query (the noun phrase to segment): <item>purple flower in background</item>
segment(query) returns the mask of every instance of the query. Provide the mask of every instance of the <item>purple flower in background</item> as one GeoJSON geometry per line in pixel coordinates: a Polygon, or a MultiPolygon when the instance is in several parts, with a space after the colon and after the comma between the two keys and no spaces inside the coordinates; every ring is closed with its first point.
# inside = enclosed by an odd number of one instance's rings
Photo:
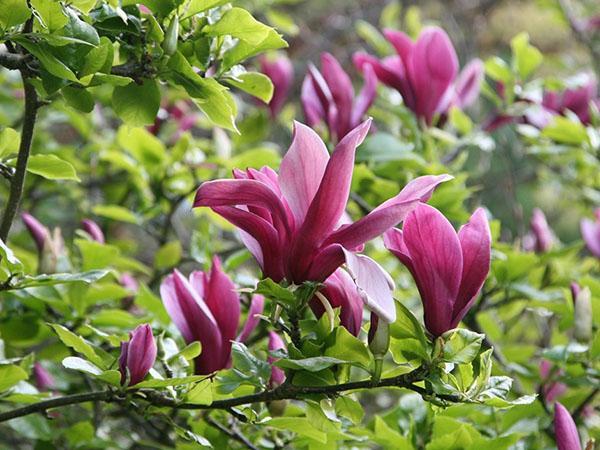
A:
{"type": "Polygon", "coordinates": [[[26,227],[33,238],[37,247],[38,252],[42,252],[47,242],[50,238],[50,232],[42,223],[38,221],[35,217],[28,213],[22,213],[21,217],[26,227]]]}
{"type": "Polygon", "coordinates": [[[567,409],[560,403],[556,401],[554,413],[554,430],[556,442],[559,450],[581,450],[581,443],[574,420],[573,419],[567,409]]]}
{"type": "MultiPolygon", "coordinates": [[[[286,378],[285,373],[282,368],[272,365],[279,359],[269,355],[267,359],[271,367],[271,375],[269,384],[273,388],[283,384],[286,378]]],[[[278,334],[272,331],[269,332],[268,349],[269,352],[273,352],[277,350],[285,350],[286,346],[284,342],[278,334]]]]}
{"type": "MultiPolygon", "coordinates": [[[[319,291],[327,300],[332,308],[340,308],[340,322],[353,336],[358,336],[361,328],[363,313],[363,302],[356,285],[351,276],[344,269],[338,269],[324,281],[324,287],[319,291]]],[[[319,318],[325,313],[325,308],[319,299],[314,297],[309,304],[314,314],[319,318]]]]}
{"type": "Polygon", "coordinates": [[[527,234],[524,239],[524,248],[528,251],[534,251],[537,253],[544,253],[550,250],[554,242],[554,235],[548,224],[545,216],[542,210],[536,207],[533,211],[530,223],[530,233],[527,234]]]}
{"type": "Polygon", "coordinates": [[[129,385],[135,385],[141,382],[146,376],[154,364],[157,354],[157,346],[150,325],[144,324],[136,327],[134,331],[130,332],[130,338],[128,342],[121,342],[121,354],[119,360],[119,370],[121,374],[121,384],[125,384],[127,380],[127,373],[129,373],[129,385]]]}
{"type": "MultiPolygon", "coordinates": [[[[544,398],[547,403],[553,403],[561,396],[567,391],[567,386],[563,383],[554,381],[552,382],[548,382],[551,376],[553,371],[552,363],[547,360],[541,360],[539,367],[539,371],[541,379],[542,379],[543,387],[544,398]]],[[[560,369],[556,373],[561,374],[563,373],[560,369]]]]}
{"type": "Polygon", "coordinates": [[[63,239],[59,228],[55,228],[52,232],[29,213],[23,213],[21,217],[25,225],[35,242],[38,252],[39,261],[38,266],[38,272],[43,273],[54,273],[58,270],[67,270],[68,263],[66,260],[66,251],[63,239]]]}
{"type": "Polygon", "coordinates": [[[105,237],[100,227],[97,223],[90,219],[83,219],[81,225],[83,230],[95,241],[104,245],[105,241],[105,237]]]}
{"type": "Polygon", "coordinates": [[[231,342],[235,339],[240,317],[240,299],[235,289],[235,285],[222,269],[219,259],[215,257],[210,272],[206,273],[199,271],[192,272],[188,280],[177,270],[165,278],[160,287],[161,297],[167,311],[187,343],[198,341],[202,344],[202,352],[196,359],[196,365],[195,369],[197,374],[209,374],[230,366],[231,356],[231,342]]]}
{"type": "Polygon", "coordinates": [[[341,66],[334,56],[328,53],[321,53],[321,72],[311,63],[302,85],[301,100],[306,120],[309,126],[313,127],[322,122],[328,127],[331,140],[337,142],[353,129],[359,125],[376,96],[377,78],[370,66],[364,71],[365,83],[360,92],[356,97],[351,79],[341,66]]]}
{"type": "MultiPolygon", "coordinates": [[[[370,127],[369,119],[347,134],[338,144],[330,157],[323,142],[315,132],[307,126],[296,123],[292,145],[282,161],[279,174],[267,167],[260,169],[234,170],[234,179],[223,179],[205,182],[197,190],[194,207],[207,206],[240,229],[242,240],[262,268],[263,276],[279,282],[285,279],[291,283],[300,284],[306,281],[323,282],[357,250],[364,244],[400,222],[418,204],[429,199],[437,185],[451,178],[447,175],[421,177],[412,181],[396,196],[383,203],[366,216],[352,224],[343,224],[342,221],[349,195],[356,147],[362,142],[370,127]]],[[[363,301],[386,321],[395,321],[395,311],[385,272],[370,257],[353,258],[355,279],[362,278],[362,272],[357,266],[364,266],[364,271],[371,271],[367,286],[361,286],[363,301]],[[374,280],[383,281],[384,285],[375,284],[374,280]]]]}
{"type": "Polygon", "coordinates": [[[51,374],[38,362],[35,362],[33,366],[33,373],[35,384],[38,390],[43,391],[50,389],[55,385],[55,381],[51,374]]]}
{"type": "Polygon", "coordinates": [[[293,65],[287,56],[283,54],[278,54],[274,57],[263,55],[259,58],[260,68],[261,72],[270,78],[273,84],[274,89],[272,98],[268,104],[272,117],[274,117],[282,110],[293,82],[294,74],[293,65]]]}
{"type": "Polygon", "coordinates": [[[475,300],[489,272],[491,252],[491,240],[490,231],[485,211],[480,208],[475,211],[467,224],[463,225],[457,234],[448,220],[437,209],[425,204],[420,204],[406,218],[402,231],[398,229],[389,230],[384,236],[385,245],[410,271],[417,285],[423,305],[425,324],[428,331],[436,337],[457,326],[475,300]]]}
{"type": "Polygon", "coordinates": [[[600,106],[600,99],[598,96],[598,83],[594,75],[586,74],[580,82],[576,86],[567,88],[561,92],[552,91],[548,91],[544,93],[542,104],[544,109],[552,114],[559,114],[563,115],[568,109],[576,114],[583,124],[589,124],[591,119],[590,110],[590,105],[593,103],[600,106]]]}
{"type": "Polygon", "coordinates": [[[454,47],[445,31],[437,27],[425,27],[415,42],[403,32],[387,29],[383,34],[396,50],[397,55],[380,59],[365,53],[355,53],[354,58],[355,66],[364,73],[371,66],[380,82],[400,92],[406,106],[429,125],[433,124],[435,116],[445,115],[451,107],[465,108],[476,100],[484,74],[483,63],[478,59],[472,60],[458,75],[458,60],[454,47]]]}
{"type": "Polygon", "coordinates": [[[585,218],[580,222],[581,233],[584,241],[588,249],[595,257],[600,258],[600,208],[595,209],[595,221],[585,218]]]}

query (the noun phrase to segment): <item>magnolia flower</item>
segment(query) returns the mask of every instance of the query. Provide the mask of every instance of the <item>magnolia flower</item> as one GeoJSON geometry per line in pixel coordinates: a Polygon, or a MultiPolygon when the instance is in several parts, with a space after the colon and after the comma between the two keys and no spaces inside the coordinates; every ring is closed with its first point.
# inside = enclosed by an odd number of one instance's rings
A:
{"type": "Polygon", "coordinates": [[[39,257],[38,270],[41,273],[54,273],[60,270],[67,269],[68,263],[66,260],[66,251],[60,228],[55,228],[52,232],[30,214],[24,212],[21,216],[24,223],[34,240],[37,248],[39,257]]]}
{"type": "Polygon", "coordinates": [[[105,240],[104,234],[100,227],[97,223],[90,219],[84,219],[81,223],[82,229],[95,241],[99,243],[104,244],[105,240]]]}
{"type": "Polygon", "coordinates": [[[335,58],[330,53],[321,53],[321,73],[313,64],[309,65],[308,72],[302,85],[301,100],[306,120],[309,126],[313,127],[322,122],[327,125],[332,141],[336,142],[343,138],[346,134],[359,125],[376,96],[377,78],[371,67],[367,67],[364,72],[365,83],[359,94],[355,96],[354,89],[350,78],[335,58]]]}
{"type": "MultiPolygon", "coordinates": [[[[363,314],[363,301],[351,276],[344,269],[338,269],[324,281],[324,287],[319,291],[332,308],[340,308],[340,322],[352,335],[357,336],[360,332],[363,314]]],[[[315,315],[319,318],[325,313],[325,308],[320,298],[314,297],[309,304],[315,315]]]]}
{"type": "Polygon", "coordinates": [[[202,353],[197,357],[195,370],[197,374],[209,374],[230,366],[231,354],[231,342],[235,339],[240,318],[240,299],[230,278],[223,272],[219,259],[215,257],[210,272],[206,273],[199,271],[192,272],[188,280],[177,270],[165,278],[160,287],[160,291],[163,303],[171,318],[188,344],[198,340],[202,345],[202,353]]]}
{"type": "Polygon", "coordinates": [[[437,27],[425,27],[415,43],[403,32],[388,29],[383,31],[385,36],[395,49],[398,54],[380,60],[372,55],[358,52],[354,56],[354,62],[357,68],[365,73],[368,67],[373,67],[377,78],[386,85],[399,91],[406,106],[429,125],[433,123],[436,116],[446,114],[451,107],[465,108],[476,100],[484,74],[483,63],[478,59],[472,60],[458,75],[458,60],[454,47],[445,31],[437,27]]]}
{"type": "Polygon", "coordinates": [[[43,391],[47,390],[55,386],[55,381],[51,374],[38,362],[35,362],[33,366],[33,373],[35,384],[38,390],[43,391]]]}
{"type": "Polygon", "coordinates": [[[525,236],[524,243],[524,248],[529,251],[533,250],[537,253],[544,253],[550,250],[554,241],[554,235],[548,224],[545,216],[542,210],[536,207],[533,211],[530,226],[531,232],[525,236]]]}
{"type": "Polygon", "coordinates": [[[542,106],[546,111],[550,113],[550,117],[555,114],[564,114],[566,110],[569,110],[577,115],[583,124],[589,124],[591,119],[590,111],[590,107],[592,103],[600,106],[600,98],[598,95],[598,83],[596,79],[593,75],[587,74],[580,78],[577,84],[562,91],[563,92],[551,91],[545,91],[542,102],[542,106]]]}
{"type": "Polygon", "coordinates": [[[581,233],[584,241],[588,249],[592,254],[598,258],[600,258],[600,208],[595,209],[595,215],[596,219],[595,221],[585,218],[580,222],[581,233]]]}
{"type": "Polygon", "coordinates": [[[265,55],[261,55],[259,59],[260,69],[262,73],[269,77],[274,86],[273,95],[268,105],[273,118],[280,112],[284,105],[288,94],[293,82],[294,74],[293,66],[288,57],[283,54],[279,54],[271,58],[265,55]]]}
{"type": "MultiPolygon", "coordinates": [[[[342,219],[348,200],[356,147],[362,142],[371,124],[369,119],[345,136],[336,147],[330,159],[324,143],[314,131],[305,125],[296,123],[292,145],[282,161],[279,175],[270,168],[234,170],[234,179],[223,179],[205,182],[197,190],[194,207],[207,206],[240,229],[243,242],[261,266],[264,276],[278,282],[285,279],[290,283],[300,284],[306,281],[323,282],[348,259],[348,250],[353,251],[398,223],[421,201],[427,201],[438,184],[451,178],[447,175],[421,177],[412,181],[396,196],[388,200],[355,223],[342,225],[342,219]]],[[[387,281],[389,277],[371,258],[363,257],[354,262],[373,272],[369,282],[377,280],[385,285],[376,295],[371,295],[373,284],[367,290],[363,285],[362,298],[383,320],[394,322],[395,310],[387,281]]]]}
{"type": "MultiPolygon", "coordinates": [[[[553,403],[561,396],[567,391],[567,387],[564,383],[560,382],[548,382],[552,374],[553,370],[552,363],[547,360],[541,360],[539,367],[539,372],[543,383],[543,387],[544,399],[547,403],[553,403]]],[[[558,370],[557,374],[563,374],[562,370],[558,370]]]]}
{"type": "Polygon", "coordinates": [[[130,338],[128,342],[121,342],[121,354],[119,360],[119,370],[121,374],[121,384],[124,385],[127,381],[127,376],[129,373],[129,385],[134,385],[140,383],[146,376],[154,364],[157,354],[157,346],[150,325],[144,324],[138,326],[129,334],[130,338]]]}
{"type": "Polygon", "coordinates": [[[554,432],[558,450],[581,450],[581,443],[574,420],[573,419],[566,408],[558,402],[556,401],[554,413],[554,432]]]}
{"type": "MultiPolygon", "coordinates": [[[[268,361],[271,366],[271,375],[269,383],[271,387],[276,387],[280,385],[284,382],[286,378],[285,373],[282,369],[278,367],[273,365],[278,359],[270,355],[268,357],[268,361]]],[[[273,352],[279,350],[285,349],[286,347],[285,343],[277,333],[271,331],[269,332],[268,349],[269,352],[273,352]]]]}
{"type": "Polygon", "coordinates": [[[457,234],[451,224],[437,209],[425,204],[419,204],[406,218],[402,231],[395,229],[389,230],[384,236],[385,245],[410,271],[417,285],[423,305],[425,324],[428,331],[436,337],[457,326],[475,300],[486,278],[490,268],[491,242],[490,230],[485,212],[481,207],[475,211],[467,224],[463,226],[457,234]]]}

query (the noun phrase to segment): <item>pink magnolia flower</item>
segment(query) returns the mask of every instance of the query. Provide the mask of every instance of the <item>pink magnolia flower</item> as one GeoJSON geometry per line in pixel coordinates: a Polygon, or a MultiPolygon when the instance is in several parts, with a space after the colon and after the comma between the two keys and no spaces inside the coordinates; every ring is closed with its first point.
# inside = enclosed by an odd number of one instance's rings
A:
{"type": "MultiPolygon", "coordinates": [[[[340,322],[353,336],[358,336],[361,328],[363,313],[363,301],[351,276],[344,270],[338,269],[324,281],[324,286],[320,291],[330,304],[332,308],[340,308],[340,322]]],[[[319,299],[315,297],[308,303],[315,315],[319,318],[325,313],[325,308],[319,299]]]]}
{"type": "Polygon", "coordinates": [[[407,216],[402,231],[393,228],[384,234],[384,241],[386,246],[410,271],[417,285],[423,305],[425,324],[428,331],[436,337],[457,326],[475,300],[486,278],[490,268],[491,242],[490,230],[485,212],[481,207],[475,211],[467,224],[463,226],[457,234],[451,224],[437,209],[425,204],[420,204],[407,216]]]}
{"type": "MultiPolygon", "coordinates": [[[[234,179],[223,179],[205,182],[197,190],[194,207],[207,206],[240,229],[242,239],[261,267],[264,276],[279,282],[285,279],[290,283],[300,284],[306,281],[323,282],[348,259],[349,251],[353,251],[398,223],[421,201],[427,201],[438,184],[451,178],[447,175],[421,177],[412,181],[396,196],[388,200],[355,223],[342,225],[341,221],[348,201],[356,147],[362,142],[371,123],[367,120],[349,133],[339,142],[330,158],[324,143],[314,131],[305,125],[296,123],[292,145],[282,161],[279,174],[267,167],[260,169],[234,170],[234,179]]],[[[363,286],[362,299],[386,321],[395,321],[395,311],[386,276],[378,264],[366,256],[353,261],[371,272],[368,286],[363,286]],[[374,279],[386,285],[372,297],[374,279]]],[[[361,272],[355,267],[355,271],[359,276],[361,272]]]]}
{"type": "Polygon", "coordinates": [[[309,126],[313,127],[322,122],[327,125],[332,141],[336,142],[343,138],[346,134],[359,125],[376,96],[377,78],[371,67],[367,67],[364,72],[365,84],[356,98],[354,89],[350,78],[333,55],[326,53],[321,53],[321,72],[311,63],[302,85],[301,100],[306,120],[309,126]]]}
{"type": "Polygon", "coordinates": [[[83,230],[95,241],[99,243],[104,244],[105,242],[105,238],[101,228],[97,223],[90,219],[83,219],[81,225],[83,230]]]}
{"type": "Polygon", "coordinates": [[[555,405],[554,416],[554,429],[556,442],[559,450],[581,450],[581,443],[575,423],[569,412],[561,403],[557,402],[555,405]]]}
{"type": "Polygon", "coordinates": [[[121,384],[125,384],[129,372],[129,385],[134,385],[140,383],[146,376],[154,364],[157,354],[157,346],[149,323],[137,326],[134,331],[130,332],[130,338],[128,342],[121,342],[121,354],[119,360],[119,370],[121,374],[121,384]]]}
{"type": "MultiPolygon", "coordinates": [[[[271,367],[271,375],[269,383],[271,387],[276,387],[280,385],[284,382],[286,378],[284,370],[279,367],[272,365],[279,359],[269,355],[267,359],[271,367]]],[[[273,352],[277,350],[281,350],[286,348],[285,342],[281,338],[277,333],[271,331],[269,332],[268,349],[269,352],[273,352]]]]}
{"type": "Polygon", "coordinates": [[[383,33],[398,54],[381,60],[371,55],[359,52],[354,55],[354,62],[357,68],[363,72],[369,67],[373,68],[378,79],[386,85],[399,91],[406,106],[429,125],[433,124],[435,116],[446,114],[452,105],[461,108],[467,107],[476,100],[484,74],[483,63],[478,59],[472,60],[458,75],[458,60],[454,47],[445,31],[437,27],[425,27],[415,43],[404,32],[388,29],[383,33]]]}
{"type": "Polygon", "coordinates": [[[600,208],[595,209],[595,215],[596,219],[595,221],[585,218],[580,222],[581,233],[584,241],[588,249],[592,254],[598,258],[600,258],[600,208]]]}
{"type": "Polygon", "coordinates": [[[524,239],[524,248],[528,251],[534,251],[537,253],[544,253],[548,251],[552,248],[555,239],[552,230],[548,224],[545,215],[541,209],[535,208],[533,211],[530,223],[530,228],[531,232],[526,235],[524,239]]]}
{"type": "Polygon", "coordinates": [[[583,80],[575,86],[568,88],[561,92],[553,91],[548,91],[544,93],[542,104],[543,108],[548,112],[550,117],[555,114],[564,114],[567,109],[576,114],[583,124],[589,124],[591,119],[590,110],[590,106],[593,102],[600,107],[600,98],[598,95],[598,82],[594,76],[587,74],[583,80]]]}
{"type": "Polygon", "coordinates": [[[55,381],[51,374],[38,362],[35,362],[33,366],[33,372],[35,384],[38,390],[43,391],[50,389],[55,385],[55,381]]]}
{"type": "Polygon", "coordinates": [[[259,59],[260,67],[261,72],[270,78],[273,84],[274,89],[272,98],[268,104],[272,117],[274,117],[280,112],[284,105],[293,82],[294,74],[293,66],[288,57],[283,54],[279,54],[275,57],[271,58],[265,55],[261,55],[259,59]]]}
{"type": "MultiPolygon", "coordinates": [[[[552,374],[553,367],[551,362],[547,360],[541,360],[539,367],[540,376],[544,384],[543,386],[544,398],[547,403],[553,403],[561,396],[567,391],[567,387],[564,383],[558,382],[548,382],[548,381],[552,374]]],[[[562,374],[561,369],[556,373],[562,374]]]]}
{"type": "Polygon", "coordinates": [[[240,318],[240,299],[235,289],[235,285],[222,269],[219,259],[215,257],[210,272],[206,273],[199,271],[192,272],[188,280],[177,270],[165,278],[160,287],[161,297],[167,311],[187,343],[198,341],[202,344],[202,353],[197,357],[195,370],[197,374],[208,374],[229,367],[231,358],[231,342],[235,339],[240,318]]]}

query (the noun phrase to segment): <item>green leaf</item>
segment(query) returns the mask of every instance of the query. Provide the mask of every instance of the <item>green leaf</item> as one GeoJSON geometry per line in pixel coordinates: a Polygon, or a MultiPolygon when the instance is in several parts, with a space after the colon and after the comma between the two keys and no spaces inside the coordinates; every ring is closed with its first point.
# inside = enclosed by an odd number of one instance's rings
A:
{"type": "Polygon", "coordinates": [[[30,17],[31,13],[26,0],[3,0],[2,5],[0,8],[0,24],[4,28],[6,28],[18,25],[26,21],[30,17]]]}
{"type": "Polygon", "coordinates": [[[109,73],[113,63],[114,53],[113,43],[106,37],[102,35],[99,45],[91,49],[85,56],[84,63],[79,73],[80,77],[84,77],[99,72],[109,73]]]}
{"type": "Polygon", "coordinates": [[[466,329],[461,328],[448,331],[438,338],[438,342],[442,342],[443,348],[442,359],[447,362],[463,364],[471,362],[479,353],[484,336],[483,334],[476,333],[466,329]]]}
{"type": "Polygon", "coordinates": [[[263,295],[268,298],[289,305],[294,305],[296,301],[295,295],[290,291],[280,285],[269,278],[267,278],[260,281],[259,282],[255,291],[255,293],[263,295]]]}
{"type": "Polygon", "coordinates": [[[162,302],[145,284],[141,284],[135,299],[135,304],[149,311],[159,321],[164,324],[170,323],[170,317],[166,311],[162,302]]]}
{"type": "Polygon", "coordinates": [[[469,117],[460,109],[456,107],[452,107],[450,110],[449,118],[452,125],[460,134],[464,135],[468,134],[472,131],[473,127],[473,123],[469,117]]]}
{"type": "Polygon", "coordinates": [[[242,8],[234,7],[229,10],[214,24],[205,26],[203,30],[208,36],[223,36],[228,35],[239,39],[253,46],[259,46],[273,29],[270,27],[256,20],[249,12],[242,8]]]}
{"type": "Polygon", "coordinates": [[[306,370],[310,372],[317,372],[329,367],[340,364],[346,364],[351,362],[331,357],[321,356],[319,357],[315,357],[300,359],[281,359],[274,363],[277,367],[299,370],[306,370]]]}
{"type": "Polygon", "coordinates": [[[131,83],[126,86],[115,86],[112,97],[112,103],[116,113],[122,120],[131,125],[136,126],[150,125],[154,122],[160,106],[160,101],[161,97],[157,82],[153,80],[145,79],[141,84],[131,83]]]}
{"type": "Polygon", "coordinates": [[[185,12],[185,18],[186,18],[199,13],[215,7],[220,6],[224,4],[229,2],[231,0],[191,0],[189,3],[185,12]]]}
{"type": "Polygon", "coordinates": [[[41,19],[43,25],[49,32],[53,32],[62,28],[67,24],[69,20],[63,9],[61,4],[57,1],[53,0],[31,0],[31,4],[37,13],[37,17],[41,19]]]}
{"type": "Polygon", "coordinates": [[[364,410],[361,404],[357,401],[353,399],[348,396],[341,396],[336,399],[335,406],[336,411],[338,415],[342,416],[347,418],[355,424],[359,424],[362,420],[365,414],[364,410]]]}
{"type": "Polygon", "coordinates": [[[28,379],[28,373],[20,367],[16,365],[0,365],[0,392],[4,391],[10,388],[19,382],[28,379]]]}
{"type": "Polygon", "coordinates": [[[81,282],[88,284],[92,283],[106,276],[108,272],[107,270],[92,270],[80,273],[67,273],[45,274],[34,276],[27,276],[21,279],[15,287],[21,289],[21,288],[30,287],[49,286],[58,285],[81,282]]]}
{"type": "Polygon", "coordinates": [[[83,112],[88,113],[92,111],[94,107],[95,103],[93,98],[91,94],[85,89],[72,87],[73,86],[65,86],[61,91],[67,103],[70,106],[83,112]]]}
{"type": "Polygon", "coordinates": [[[486,73],[489,77],[497,81],[500,81],[506,84],[511,84],[513,81],[513,75],[509,67],[504,60],[496,56],[486,60],[484,65],[486,73]]]}
{"type": "Polygon", "coordinates": [[[5,128],[0,131],[0,158],[17,152],[20,144],[20,135],[15,129],[11,128],[5,128]]]}
{"type": "Polygon", "coordinates": [[[61,79],[64,79],[75,82],[79,81],[78,79],[71,69],[55,56],[52,54],[50,46],[44,42],[34,43],[28,40],[24,37],[17,37],[12,38],[24,47],[39,60],[42,66],[51,74],[61,79]]]}
{"type": "Polygon", "coordinates": [[[542,135],[555,141],[561,143],[575,145],[581,145],[589,139],[584,125],[564,117],[558,115],[553,117],[552,122],[542,130],[542,135]]]}
{"type": "Polygon", "coordinates": [[[209,405],[213,402],[212,387],[212,380],[208,379],[199,382],[187,393],[185,401],[188,403],[203,405],[209,405]]]}
{"type": "Polygon", "coordinates": [[[179,357],[184,358],[187,362],[195,358],[200,355],[202,350],[202,344],[198,341],[194,341],[177,353],[169,358],[169,361],[173,361],[179,357]]]}
{"type": "Polygon", "coordinates": [[[102,360],[95,351],[92,346],[80,336],[76,334],[59,324],[48,324],[56,333],[63,344],[81,354],[98,367],[106,368],[102,360]]]}
{"type": "Polygon", "coordinates": [[[308,419],[300,417],[276,417],[265,423],[270,427],[285,431],[290,431],[302,436],[324,444],[327,442],[327,434],[313,427],[308,419]]]}
{"type": "Polygon", "coordinates": [[[385,448],[400,450],[413,450],[413,447],[409,440],[393,429],[379,416],[375,416],[374,427],[373,440],[385,448]]]}
{"type": "Polygon", "coordinates": [[[361,340],[354,336],[343,326],[339,326],[330,336],[327,340],[324,355],[330,357],[341,360],[349,361],[350,363],[364,367],[368,367],[371,361],[371,356],[366,346],[361,340]]]}
{"type": "Polygon", "coordinates": [[[32,155],[29,159],[27,170],[32,173],[51,180],[67,180],[80,181],[76,174],[75,170],[72,164],[52,154],[40,154],[36,155],[32,155]]]}
{"type": "Polygon", "coordinates": [[[235,78],[226,78],[225,81],[229,84],[253,96],[258,98],[267,103],[271,100],[274,88],[272,82],[269,77],[261,73],[255,72],[246,72],[235,76],[235,78]]]}
{"type": "Polygon", "coordinates": [[[529,44],[529,35],[525,32],[520,33],[511,40],[511,47],[513,55],[513,68],[518,72],[522,79],[525,79],[542,63],[543,57],[542,53],[536,48],[529,44]]]}
{"type": "Polygon", "coordinates": [[[395,51],[393,47],[375,26],[364,20],[358,20],[355,24],[355,28],[358,35],[365,41],[375,50],[377,54],[383,57],[391,54],[395,51]]]}
{"type": "Polygon", "coordinates": [[[168,158],[166,147],[158,138],[144,128],[138,127],[132,128],[124,125],[119,128],[117,135],[117,140],[119,144],[135,157],[134,158],[142,164],[148,173],[159,176],[164,176],[164,166],[168,158]]]}
{"type": "Polygon", "coordinates": [[[13,251],[0,239],[0,262],[5,263],[11,273],[22,272],[23,268],[23,264],[21,262],[15,255],[13,251]]]}
{"type": "Polygon", "coordinates": [[[79,357],[68,357],[63,359],[62,363],[64,367],[69,369],[76,370],[94,375],[98,375],[102,374],[102,370],[98,367],[87,360],[83,359],[79,357]]]}
{"type": "Polygon", "coordinates": [[[157,269],[168,269],[173,267],[177,265],[181,259],[182,251],[181,243],[178,241],[172,241],[165,244],[157,250],[156,254],[155,252],[154,264],[157,269]]]}
{"type": "Polygon", "coordinates": [[[269,27],[269,31],[265,38],[257,46],[243,41],[239,41],[238,44],[224,54],[222,71],[228,70],[235,65],[250,57],[269,50],[273,50],[286,47],[288,46],[287,42],[273,29],[269,27]]]}
{"type": "Polygon", "coordinates": [[[136,224],[140,223],[140,219],[130,210],[120,206],[116,205],[97,205],[92,209],[93,213],[99,216],[115,220],[129,223],[136,224]]]}
{"type": "Polygon", "coordinates": [[[134,328],[146,320],[143,318],[137,317],[127,311],[116,309],[103,309],[95,313],[91,317],[91,323],[95,326],[103,328],[109,327],[113,327],[125,329],[125,330],[134,328]]]}

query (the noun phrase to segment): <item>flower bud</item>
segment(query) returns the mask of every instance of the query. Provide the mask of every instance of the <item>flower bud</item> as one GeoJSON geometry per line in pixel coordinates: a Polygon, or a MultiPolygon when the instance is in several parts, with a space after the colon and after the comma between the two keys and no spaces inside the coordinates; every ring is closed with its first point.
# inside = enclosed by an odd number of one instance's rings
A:
{"type": "Polygon", "coordinates": [[[44,391],[49,389],[55,385],[55,380],[47,370],[37,361],[33,366],[33,373],[35,384],[39,391],[44,391]]]}
{"type": "Polygon", "coordinates": [[[573,297],[574,305],[574,330],[573,335],[578,342],[589,342],[592,337],[592,327],[593,323],[592,315],[591,292],[589,288],[585,287],[579,291],[575,297],[573,297]]]}
{"type": "Polygon", "coordinates": [[[26,227],[33,238],[40,253],[43,251],[45,244],[46,240],[50,237],[50,233],[48,229],[33,216],[28,213],[23,213],[21,217],[26,227]]]}
{"type": "Polygon", "coordinates": [[[162,47],[166,55],[172,55],[176,52],[177,48],[177,44],[179,31],[179,19],[176,14],[172,19],[169,25],[165,34],[164,40],[162,44],[162,47]]]}
{"type": "MultiPolygon", "coordinates": [[[[272,364],[277,361],[277,358],[269,355],[268,360],[269,364],[271,364],[271,374],[270,383],[271,387],[275,387],[280,385],[284,382],[286,377],[285,373],[282,369],[272,364]]],[[[277,350],[285,349],[286,347],[284,342],[281,338],[277,333],[271,331],[269,334],[268,348],[269,352],[273,352],[277,350]]]]}
{"type": "Polygon", "coordinates": [[[83,230],[95,241],[99,243],[104,244],[105,240],[104,234],[98,224],[92,220],[88,219],[83,219],[81,225],[83,230]]]}
{"type": "Polygon", "coordinates": [[[374,313],[371,313],[371,319],[368,337],[369,349],[376,358],[383,358],[389,349],[390,340],[389,325],[386,321],[380,320],[378,316],[374,313]]]}
{"type": "Polygon", "coordinates": [[[134,385],[140,383],[145,377],[154,364],[157,354],[157,346],[150,325],[144,324],[139,326],[131,333],[129,342],[121,342],[121,354],[119,360],[119,370],[121,374],[121,384],[125,386],[129,374],[129,385],[134,385]]]}
{"type": "Polygon", "coordinates": [[[554,416],[554,430],[556,442],[558,450],[581,450],[581,443],[576,426],[573,419],[566,408],[561,404],[557,402],[555,405],[554,416]]]}

